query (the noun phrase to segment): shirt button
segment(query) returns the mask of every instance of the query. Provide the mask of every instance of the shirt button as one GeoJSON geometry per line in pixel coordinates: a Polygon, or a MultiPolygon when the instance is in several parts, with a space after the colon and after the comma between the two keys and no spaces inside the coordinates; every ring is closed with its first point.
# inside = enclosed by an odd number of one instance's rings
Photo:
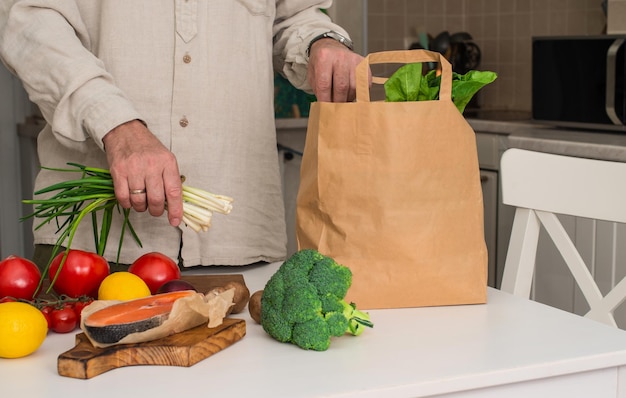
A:
{"type": "Polygon", "coordinates": [[[182,128],[183,126],[183,128],[188,126],[189,122],[187,118],[185,117],[184,117],[180,119],[179,123],[182,128]]]}
{"type": "Polygon", "coordinates": [[[191,56],[189,54],[185,54],[183,57],[183,62],[188,64],[189,63],[191,62],[191,56]]]}

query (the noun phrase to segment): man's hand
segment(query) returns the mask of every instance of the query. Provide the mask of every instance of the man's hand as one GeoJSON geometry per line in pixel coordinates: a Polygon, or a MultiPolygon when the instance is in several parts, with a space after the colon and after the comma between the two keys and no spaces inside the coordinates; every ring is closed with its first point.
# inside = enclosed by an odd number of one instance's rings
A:
{"type": "Polygon", "coordinates": [[[331,38],[326,38],[316,41],[311,45],[308,69],[308,81],[314,92],[318,101],[331,102],[349,102],[354,100],[356,96],[356,84],[355,71],[356,67],[361,61],[364,58],[358,54],[351,51],[342,44],[331,38]]]}
{"type": "Polygon", "coordinates": [[[171,226],[178,226],[182,218],[182,186],[176,158],[140,121],[131,121],[118,126],[105,135],[103,139],[111,174],[113,179],[116,198],[123,208],[132,208],[140,213],[147,210],[152,216],[162,216],[167,202],[168,218],[171,226]]]}

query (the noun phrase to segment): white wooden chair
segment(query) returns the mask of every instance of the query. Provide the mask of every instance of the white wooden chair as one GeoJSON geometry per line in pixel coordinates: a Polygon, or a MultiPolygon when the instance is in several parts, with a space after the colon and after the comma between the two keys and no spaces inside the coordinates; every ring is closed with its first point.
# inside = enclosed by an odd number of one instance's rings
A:
{"type": "Polygon", "coordinates": [[[617,327],[613,313],[614,309],[626,299],[626,278],[616,283],[612,290],[603,296],[590,271],[559,220],[556,214],[562,214],[585,218],[626,223],[626,163],[595,160],[550,154],[518,149],[508,149],[503,155],[501,161],[501,171],[503,203],[516,207],[515,216],[500,289],[525,298],[530,297],[539,234],[541,224],[555,244],[572,274],[590,308],[584,316],[617,327]]]}

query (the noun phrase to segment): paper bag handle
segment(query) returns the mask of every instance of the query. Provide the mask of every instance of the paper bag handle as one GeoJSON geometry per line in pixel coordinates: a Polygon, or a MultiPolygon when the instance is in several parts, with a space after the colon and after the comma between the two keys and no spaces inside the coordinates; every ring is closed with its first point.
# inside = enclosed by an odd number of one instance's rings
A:
{"type": "MultiPolygon", "coordinates": [[[[418,49],[416,50],[386,51],[371,53],[366,56],[356,68],[356,102],[370,102],[369,71],[369,66],[374,64],[395,63],[401,63],[403,64],[425,62],[437,62],[441,67],[441,78],[439,100],[451,100],[452,78],[452,67],[448,60],[441,54],[437,52],[426,50],[418,49]]],[[[374,83],[383,83],[386,79],[373,77],[374,83]]]]}

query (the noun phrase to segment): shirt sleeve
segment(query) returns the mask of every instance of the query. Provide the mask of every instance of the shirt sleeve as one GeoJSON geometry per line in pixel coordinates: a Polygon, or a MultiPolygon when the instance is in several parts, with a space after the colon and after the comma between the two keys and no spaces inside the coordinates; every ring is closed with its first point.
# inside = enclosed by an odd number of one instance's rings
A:
{"type": "Polygon", "coordinates": [[[7,1],[0,9],[0,57],[9,70],[21,80],[30,98],[39,108],[57,138],[65,145],[78,148],[82,142],[91,138],[103,149],[102,137],[116,126],[141,117],[121,90],[115,86],[112,76],[106,71],[102,62],[92,54],[90,38],[75,2],[50,0],[27,0],[23,1],[7,1]]]}
{"type": "Polygon", "coordinates": [[[306,56],[306,51],[312,39],[321,34],[330,31],[335,31],[349,38],[348,33],[340,26],[332,22],[330,18],[320,10],[332,6],[332,0],[321,1],[317,0],[277,0],[276,5],[276,18],[274,26],[274,43],[273,52],[274,68],[291,82],[297,88],[312,94],[312,90],[307,80],[307,70],[308,60],[306,56]]]}

